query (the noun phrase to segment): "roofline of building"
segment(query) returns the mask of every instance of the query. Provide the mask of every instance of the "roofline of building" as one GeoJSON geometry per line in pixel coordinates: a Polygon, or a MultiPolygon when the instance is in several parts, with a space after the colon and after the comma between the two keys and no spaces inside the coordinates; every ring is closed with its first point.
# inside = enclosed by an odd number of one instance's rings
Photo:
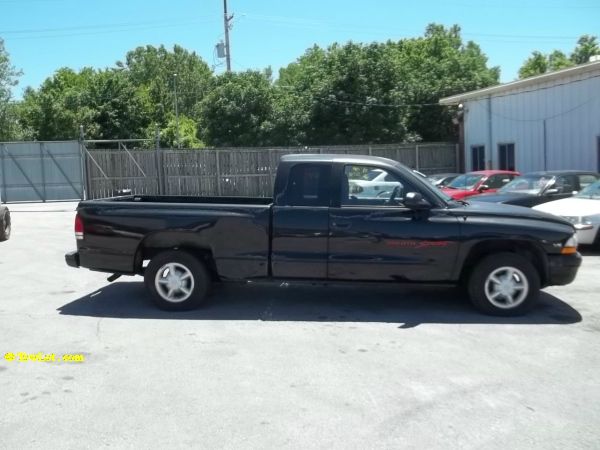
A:
{"type": "Polygon", "coordinates": [[[440,99],[439,102],[442,105],[453,105],[458,104],[467,100],[491,96],[509,91],[563,78],[570,75],[581,74],[596,70],[600,70],[600,61],[595,61],[564,69],[511,82],[473,91],[471,91],[440,99]]]}

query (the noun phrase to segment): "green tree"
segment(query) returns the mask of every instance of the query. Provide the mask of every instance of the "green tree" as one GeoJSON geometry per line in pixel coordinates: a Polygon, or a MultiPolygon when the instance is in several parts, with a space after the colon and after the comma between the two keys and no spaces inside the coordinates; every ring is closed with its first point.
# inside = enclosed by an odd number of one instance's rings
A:
{"type": "Polygon", "coordinates": [[[433,24],[427,27],[424,37],[369,45],[349,43],[342,46],[335,44],[326,49],[314,46],[295,62],[281,70],[276,87],[274,123],[278,142],[315,144],[380,143],[398,142],[404,139],[453,139],[456,133],[451,114],[446,108],[436,105],[440,97],[492,85],[498,82],[499,69],[487,67],[487,59],[478,46],[471,42],[463,44],[458,26],[448,28],[433,24]],[[283,132],[290,129],[288,136],[283,132]]]}
{"type": "Polygon", "coordinates": [[[547,72],[549,66],[548,61],[548,57],[542,53],[538,51],[534,51],[528,59],[524,63],[519,70],[519,78],[527,78],[529,77],[543,74],[547,72]]]}
{"type": "Polygon", "coordinates": [[[592,55],[600,55],[600,47],[598,44],[596,36],[584,35],[578,39],[577,45],[569,57],[559,50],[555,50],[551,53],[547,55],[537,51],[532,52],[531,56],[525,61],[519,70],[519,78],[526,78],[570,67],[579,64],[587,63],[592,55]]]}
{"type": "Polygon", "coordinates": [[[215,78],[212,86],[200,105],[201,111],[200,135],[207,144],[213,146],[258,146],[268,144],[268,136],[273,128],[271,120],[273,108],[273,95],[271,83],[265,74],[258,71],[247,71],[239,73],[226,73],[215,78]]]}
{"type": "Polygon", "coordinates": [[[488,67],[487,58],[478,45],[471,41],[463,42],[458,24],[448,28],[437,24],[430,24],[426,29],[424,37],[420,38],[403,40],[395,44],[395,67],[398,79],[397,87],[406,103],[418,106],[410,106],[406,113],[406,125],[411,135],[426,141],[451,140],[456,139],[456,127],[452,124],[453,111],[438,104],[440,98],[467,91],[484,88],[498,83],[500,72],[499,67],[488,67]]]}
{"type": "Polygon", "coordinates": [[[559,50],[555,50],[548,55],[546,55],[538,51],[534,51],[530,57],[524,62],[519,71],[519,78],[526,78],[566,68],[573,66],[573,62],[562,52],[559,50]]]}
{"type": "MultiPolygon", "coordinates": [[[[197,137],[198,129],[196,121],[184,115],[179,115],[179,148],[186,149],[196,149],[204,147],[206,145],[197,137]]],[[[160,146],[166,148],[178,148],[178,132],[177,121],[174,115],[170,115],[166,126],[160,130],[160,146]]],[[[151,136],[153,131],[151,128],[149,135],[151,136]]]]}
{"type": "Polygon", "coordinates": [[[177,100],[180,113],[198,121],[200,111],[199,104],[206,94],[212,78],[212,73],[208,65],[194,52],[190,52],[175,44],[171,52],[163,46],[157,47],[148,45],[128,52],[123,62],[117,62],[117,67],[124,69],[150,112],[150,117],[153,123],[158,123],[161,127],[165,127],[171,114],[175,112],[175,90],[177,90],[177,100]]]}
{"type": "Polygon", "coordinates": [[[25,91],[23,102],[20,108],[20,120],[28,138],[42,140],[75,139],[79,134],[79,126],[83,125],[86,137],[94,139],[109,139],[142,137],[149,122],[148,114],[143,100],[124,72],[112,69],[96,71],[90,68],[85,68],[78,72],[62,67],[51,77],[45,80],[38,90],[29,88],[25,91]]]}
{"type": "Polygon", "coordinates": [[[0,141],[15,139],[17,124],[15,113],[15,106],[11,104],[12,92],[12,88],[17,85],[19,76],[23,73],[13,66],[10,61],[9,55],[4,46],[4,42],[0,37],[0,141]]]}
{"type": "Polygon", "coordinates": [[[395,88],[395,76],[393,61],[387,57],[385,44],[362,45],[351,42],[342,46],[335,44],[324,50],[314,47],[296,62],[281,70],[278,86],[282,91],[277,99],[280,103],[276,109],[279,118],[286,117],[298,120],[296,124],[285,124],[294,133],[287,139],[292,142],[301,140],[308,144],[355,144],[369,142],[377,143],[402,140],[405,132],[401,110],[393,106],[402,98],[395,88]],[[280,111],[282,101],[288,112],[280,111]]]}
{"type": "Polygon", "coordinates": [[[562,69],[567,68],[573,66],[573,62],[560,50],[554,50],[548,57],[548,67],[549,71],[553,71],[562,69]]]}
{"type": "Polygon", "coordinates": [[[570,56],[571,61],[576,64],[580,64],[587,63],[591,56],[600,55],[600,47],[596,36],[592,36],[587,34],[582,36],[578,39],[576,48],[573,51],[570,56]]]}

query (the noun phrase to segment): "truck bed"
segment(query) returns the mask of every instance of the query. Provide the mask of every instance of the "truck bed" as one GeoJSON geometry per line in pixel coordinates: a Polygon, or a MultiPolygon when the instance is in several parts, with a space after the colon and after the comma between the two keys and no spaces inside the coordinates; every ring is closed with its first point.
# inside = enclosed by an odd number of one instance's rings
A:
{"type": "Polygon", "coordinates": [[[78,242],[81,265],[96,270],[128,274],[140,273],[139,255],[151,248],[167,248],[172,247],[204,249],[211,254],[211,258],[216,265],[215,270],[225,279],[263,278],[268,276],[269,245],[272,199],[257,197],[196,197],[132,195],[126,196],[84,201],[79,204],[78,211],[85,228],[84,238],[78,242]]]}

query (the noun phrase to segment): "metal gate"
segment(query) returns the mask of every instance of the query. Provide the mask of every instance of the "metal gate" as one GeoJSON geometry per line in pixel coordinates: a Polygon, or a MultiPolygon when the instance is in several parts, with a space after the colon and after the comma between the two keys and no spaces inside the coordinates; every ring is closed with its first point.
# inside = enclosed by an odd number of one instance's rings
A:
{"type": "Polygon", "coordinates": [[[28,142],[0,143],[0,197],[2,202],[49,201],[84,199],[81,150],[79,141],[71,141],[57,142],[28,142]]]}

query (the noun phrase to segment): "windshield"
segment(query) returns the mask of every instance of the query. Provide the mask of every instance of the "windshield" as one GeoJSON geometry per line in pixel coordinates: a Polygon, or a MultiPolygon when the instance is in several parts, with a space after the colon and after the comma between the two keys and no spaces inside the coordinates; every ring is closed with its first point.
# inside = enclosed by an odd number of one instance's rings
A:
{"type": "Polygon", "coordinates": [[[428,178],[432,181],[438,181],[448,176],[445,174],[433,174],[435,175],[430,175],[428,178]]]}
{"type": "Polygon", "coordinates": [[[553,182],[554,177],[546,175],[524,175],[516,178],[500,189],[498,193],[513,193],[533,195],[539,195],[547,186],[553,182]]]}
{"type": "Polygon", "coordinates": [[[598,181],[583,189],[580,193],[576,194],[575,197],[581,198],[596,199],[600,199],[600,181],[598,181]]]}
{"type": "Polygon", "coordinates": [[[484,175],[478,174],[463,174],[454,179],[447,187],[458,189],[471,189],[484,178],[484,175]]]}
{"type": "Polygon", "coordinates": [[[372,181],[377,177],[383,173],[383,171],[376,169],[374,170],[370,170],[367,175],[366,177],[368,181],[372,181]]]}

